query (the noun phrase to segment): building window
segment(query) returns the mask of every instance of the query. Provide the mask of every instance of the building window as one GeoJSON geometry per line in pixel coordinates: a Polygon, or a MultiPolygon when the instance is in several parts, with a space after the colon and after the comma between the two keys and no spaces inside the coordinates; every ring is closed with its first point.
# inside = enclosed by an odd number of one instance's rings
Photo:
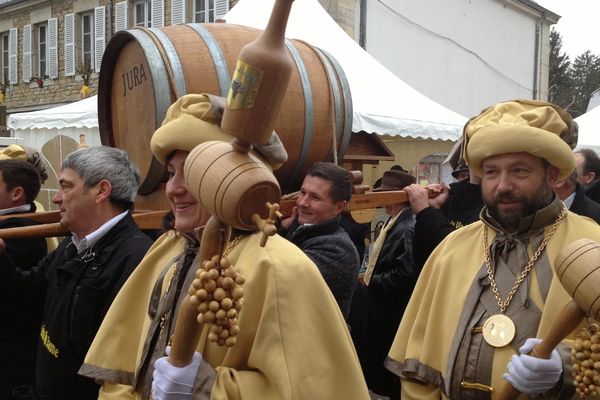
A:
{"type": "Polygon", "coordinates": [[[87,70],[91,70],[93,68],[94,52],[94,18],[93,13],[86,13],[81,15],[81,59],[83,67],[87,70]]]}
{"type": "Polygon", "coordinates": [[[214,0],[193,0],[193,22],[198,23],[203,23],[214,22],[215,18],[215,11],[214,0]]]}
{"type": "Polygon", "coordinates": [[[147,27],[151,27],[151,8],[149,0],[143,0],[141,1],[136,1],[134,4],[134,25],[137,26],[147,27]]]}
{"type": "Polygon", "coordinates": [[[1,78],[1,83],[9,83],[9,32],[4,33],[0,34],[0,48],[1,56],[0,54],[1,78]]]}
{"type": "Polygon", "coordinates": [[[46,22],[41,24],[37,25],[37,50],[38,64],[37,62],[38,76],[44,78],[47,74],[47,40],[48,26],[46,22]]]}

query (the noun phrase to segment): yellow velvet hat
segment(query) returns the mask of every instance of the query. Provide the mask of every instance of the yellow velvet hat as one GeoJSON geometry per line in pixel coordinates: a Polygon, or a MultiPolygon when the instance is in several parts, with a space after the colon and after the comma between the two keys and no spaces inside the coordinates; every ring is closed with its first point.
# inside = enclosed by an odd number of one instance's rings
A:
{"type": "Polygon", "coordinates": [[[497,104],[484,110],[477,116],[468,121],[463,131],[463,149],[468,165],[480,176],[482,161],[489,157],[506,153],[525,152],[543,159],[560,170],[560,179],[566,178],[575,169],[575,162],[571,146],[575,147],[577,139],[577,131],[572,129],[572,119],[569,113],[552,103],[530,100],[515,100],[497,104]]]}
{"type": "Polygon", "coordinates": [[[212,108],[209,96],[204,94],[189,94],[181,97],[170,106],[161,127],[156,130],[151,139],[151,149],[154,155],[161,163],[165,164],[168,156],[176,150],[190,151],[200,144],[208,141],[215,140],[230,142],[233,138],[219,127],[219,121],[212,108]]]}
{"type": "MultiPolygon", "coordinates": [[[[205,94],[189,94],[181,97],[169,107],[162,125],[154,133],[151,139],[151,149],[154,155],[164,165],[169,155],[176,150],[190,151],[200,144],[214,140],[229,142],[233,140],[233,136],[220,129],[220,123],[225,102],[223,98],[205,94]]],[[[287,153],[277,134],[273,132],[270,140],[266,144],[255,146],[252,152],[273,169],[279,168],[287,159],[287,153]]]]}
{"type": "Polygon", "coordinates": [[[14,159],[28,162],[37,169],[40,177],[41,183],[44,184],[48,177],[47,168],[46,164],[40,152],[29,147],[25,147],[13,144],[6,147],[0,151],[0,160],[14,159]]]}
{"type": "Polygon", "coordinates": [[[27,161],[27,153],[25,149],[19,145],[13,144],[6,147],[0,151],[0,160],[14,159],[18,160],[27,161]]]}

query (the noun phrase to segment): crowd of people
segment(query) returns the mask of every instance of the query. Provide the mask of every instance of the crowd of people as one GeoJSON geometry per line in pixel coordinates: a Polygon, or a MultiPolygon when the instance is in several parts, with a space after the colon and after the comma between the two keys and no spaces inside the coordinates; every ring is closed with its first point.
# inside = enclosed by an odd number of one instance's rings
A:
{"type": "MultiPolygon", "coordinates": [[[[348,208],[353,189],[350,173],[334,163],[316,162],[306,173],[291,214],[277,222],[277,232],[264,242],[264,231],[232,229],[220,243],[221,260],[206,254],[216,222],[186,179],[186,159],[196,146],[214,140],[230,142],[233,138],[219,127],[220,104],[206,95],[184,95],[171,106],[161,127],[151,136],[151,151],[166,170],[165,195],[172,207],[161,236],[154,240],[138,228],[131,214],[141,177],[125,151],[103,146],[78,149],[62,161],[58,192],[52,200],[60,210],[60,224],[69,234],[54,246],[44,238],[0,238],[0,276],[6,325],[0,334],[4,357],[0,362],[0,398],[5,399],[375,399],[489,399],[506,383],[531,398],[568,399],[574,395],[569,342],[560,343],[546,360],[529,354],[549,332],[561,308],[571,300],[553,270],[556,257],[565,246],[581,237],[600,241],[600,158],[594,151],[576,150],[577,126],[566,111],[550,103],[528,100],[508,101],[491,106],[466,122],[452,184],[421,185],[412,174],[398,166],[386,171],[374,186],[373,192],[405,191],[408,200],[384,206],[386,218],[365,252],[365,226],[354,222],[348,208]],[[208,299],[195,335],[183,338],[176,333],[186,322],[184,308],[198,305],[199,298],[208,299]],[[212,289],[188,291],[192,284],[209,276],[196,271],[205,260],[221,265],[212,289]],[[172,354],[190,354],[185,363],[172,354]],[[244,289],[233,296],[234,281],[244,289]],[[226,328],[215,319],[234,321],[226,328]],[[239,275],[227,275],[230,263],[239,275]]],[[[18,146],[0,152],[0,216],[0,228],[25,227],[36,223],[27,216],[39,208],[34,201],[47,174],[38,153],[18,146]]],[[[255,146],[251,152],[270,169],[277,168],[286,158],[284,145],[275,138],[266,147],[255,146]]]]}

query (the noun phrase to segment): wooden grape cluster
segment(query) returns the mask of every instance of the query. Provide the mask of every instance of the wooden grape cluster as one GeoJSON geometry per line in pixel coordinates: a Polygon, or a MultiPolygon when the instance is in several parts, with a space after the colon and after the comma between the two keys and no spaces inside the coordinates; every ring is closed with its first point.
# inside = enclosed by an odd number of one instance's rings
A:
{"type": "Polygon", "coordinates": [[[572,359],[574,384],[577,392],[580,398],[597,395],[600,387],[600,325],[596,322],[591,322],[587,328],[582,328],[578,333],[574,341],[573,348],[571,352],[572,359]]]}
{"type": "Polygon", "coordinates": [[[197,307],[198,315],[197,320],[199,324],[206,323],[211,324],[208,340],[221,346],[225,345],[229,347],[235,345],[237,336],[240,330],[238,323],[238,316],[243,304],[243,296],[244,292],[241,286],[245,281],[225,256],[220,261],[218,256],[214,256],[211,260],[205,260],[197,271],[195,279],[190,288],[190,302],[197,307]]]}

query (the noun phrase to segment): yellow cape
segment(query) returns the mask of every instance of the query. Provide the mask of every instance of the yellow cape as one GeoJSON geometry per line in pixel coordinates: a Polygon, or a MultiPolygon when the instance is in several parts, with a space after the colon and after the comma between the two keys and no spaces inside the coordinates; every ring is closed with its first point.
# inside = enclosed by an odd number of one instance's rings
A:
{"type": "Polygon", "coordinates": [[[116,379],[122,383],[132,384],[137,367],[138,360],[142,350],[143,342],[151,320],[148,316],[148,308],[154,284],[163,270],[178,255],[184,251],[186,239],[174,231],[169,231],[156,240],[143,259],[119,292],[107,314],[88,352],[84,364],[89,364],[101,369],[105,369],[106,374],[101,374],[95,378],[102,380],[115,379],[111,374],[116,372],[120,375],[116,379]]]}
{"type": "MultiPolygon", "coordinates": [[[[419,365],[421,369],[441,374],[441,380],[419,383],[402,379],[403,399],[434,399],[445,398],[442,393],[448,393],[454,360],[449,360],[454,335],[462,333],[464,327],[459,326],[459,321],[470,286],[480,270],[484,259],[482,244],[483,242],[482,221],[464,227],[452,233],[437,247],[428,260],[420,276],[389,353],[388,363],[397,368],[395,372],[408,372],[406,368],[407,362],[419,365]]],[[[552,263],[562,248],[577,239],[584,237],[600,240],[600,226],[590,219],[569,213],[549,242],[547,248],[548,259],[552,263]]],[[[562,308],[571,300],[557,278],[553,277],[545,305],[532,274],[529,297],[542,309],[542,316],[536,337],[545,337],[562,308]]],[[[496,351],[494,358],[492,377],[492,385],[497,391],[503,382],[502,375],[510,358],[514,354],[512,346],[506,346],[496,351]]],[[[488,233],[491,242],[494,232],[488,227],[488,233]]]]}
{"type": "MultiPolygon", "coordinates": [[[[264,248],[259,247],[259,233],[242,238],[228,256],[244,279],[245,303],[239,318],[240,333],[235,346],[228,349],[206,341],[208,327],[204,326],[198,348],[203,356],[203,361],[216,369],[216,379],[209,389],[211,399],[298,399],[370,399],[346,324],[334,298],[313,262],[295,246],[277,235],[270,238],[264,248]]],[[[162,242],[155,245],[148,255],[155,261],[160,260],[162,267],[151,267],[152,260],[144,260],[123,288],[110,310],[85,360],[86,365],[130,373],[136,368],[149,322],[146,311],[150,292],[160,271],[168,262],[169,256],[157,257],[153,254],[162,249],[170,249],[165,238],[162,242]]],[[[139,398],[129,387],[105,382],[100,394],[101,399],[116,399],[139,398]]]]}

